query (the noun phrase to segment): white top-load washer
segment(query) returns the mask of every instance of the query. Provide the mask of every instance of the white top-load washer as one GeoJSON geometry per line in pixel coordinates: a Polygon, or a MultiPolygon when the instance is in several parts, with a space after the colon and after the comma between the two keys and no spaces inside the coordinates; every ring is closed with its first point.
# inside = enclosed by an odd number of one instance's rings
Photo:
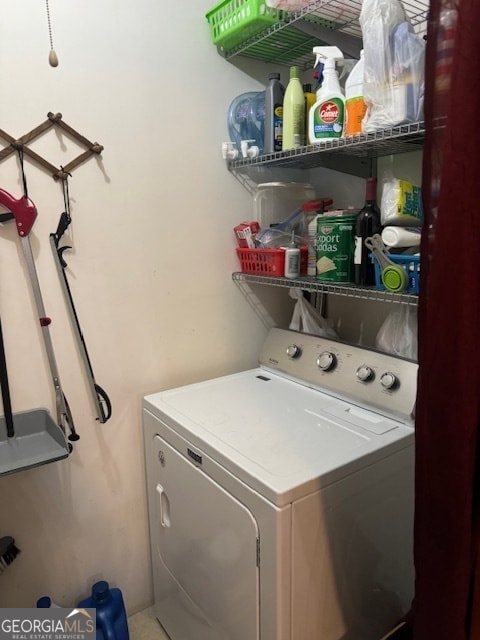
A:
{"type": "Polygon", "coordinates": [[[143,401],[143,415],[150,531],[156,615],[172,640],[379,640],[409,609],[413,592],[413,480],[414,448],[413,415],[416,392],[417,366],[414,362],[324,338],[273,328],[267,337],[255,369],[149,395],[143,401]]]}

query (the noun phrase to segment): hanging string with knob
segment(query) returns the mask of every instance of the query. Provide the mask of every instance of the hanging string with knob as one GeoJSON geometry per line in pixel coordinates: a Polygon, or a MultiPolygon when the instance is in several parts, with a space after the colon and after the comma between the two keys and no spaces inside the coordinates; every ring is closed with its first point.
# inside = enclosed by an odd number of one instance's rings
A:
{"type": "Polygon", "coordinates": [[[46,7],[48,27],[49,34],[50,46],[49,58],[48,58],[50,66],[54,67],[58,67],[58,58],[53,46],[53,40],[51,22],[49,7],[49,0],[45,0],[46,2],[46,7]]]}

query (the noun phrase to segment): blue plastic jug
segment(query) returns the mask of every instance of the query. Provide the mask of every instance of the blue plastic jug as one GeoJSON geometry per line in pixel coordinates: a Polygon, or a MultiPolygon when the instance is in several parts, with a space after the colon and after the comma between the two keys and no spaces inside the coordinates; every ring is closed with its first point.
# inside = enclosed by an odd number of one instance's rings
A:
{"type": "Polygon", "coordinates": [[[108,582],[104,581],[99,581],[92,586],[92,590],[91,597],[79,602],[77,606],[80,608],[96,608],[96,640],[129,640],[129,635],[126,612],[122,593],[120,589],[116,588],[110,588],[108,582]]]}

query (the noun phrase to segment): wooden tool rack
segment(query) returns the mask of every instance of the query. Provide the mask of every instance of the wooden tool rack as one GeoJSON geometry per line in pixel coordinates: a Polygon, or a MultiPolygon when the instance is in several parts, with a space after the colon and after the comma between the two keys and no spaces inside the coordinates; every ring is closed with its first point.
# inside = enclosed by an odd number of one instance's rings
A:
{"type": "Polygon", "coordinates": [[[69,175],[73,169],[84,162],[93,155],[100,155],[104,148],[103,146],[96,142],[92,142],[63,121],[61,113],[55,113],[49,112],[47,115],[47,120],[29,132],[19,138],[15,138],[0,128],[0,138],[9,143],[0,153],[0,162],[19,150],[23,151],[24,155],[29,157],[48,171],[55,180],[64,179],[69,175]],[[64,131],[74,140],[82,146],[86,148],[84,152],[64,166],[58,168],[28,147],[30,143],[52,128],[53,127],[59,127],[64,131]]]}

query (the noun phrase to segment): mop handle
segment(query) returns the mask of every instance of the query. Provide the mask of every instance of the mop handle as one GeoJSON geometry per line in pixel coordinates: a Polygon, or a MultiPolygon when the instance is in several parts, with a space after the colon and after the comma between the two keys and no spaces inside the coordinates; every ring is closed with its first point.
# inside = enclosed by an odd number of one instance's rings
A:
{"type": "Polygon", "coordinates": [[[7,436],[10,438],[14,436],[14,428],[8,378],[6,359],[5,353],[2,327],[0,318],[0,379],[5,421],[7,430],[7,436]]]}

